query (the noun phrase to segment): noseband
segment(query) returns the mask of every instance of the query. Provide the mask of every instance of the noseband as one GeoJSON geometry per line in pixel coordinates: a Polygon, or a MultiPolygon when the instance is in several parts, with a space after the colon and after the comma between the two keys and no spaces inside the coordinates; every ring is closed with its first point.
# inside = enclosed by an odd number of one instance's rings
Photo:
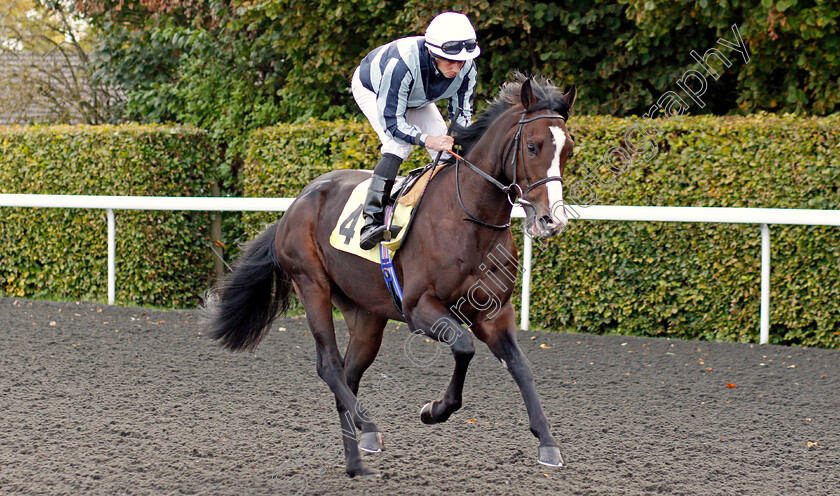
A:
{"type": "Polygon", "coordinates": [[[530,202],[522,198],[534,189],[551,181],[558,181],[563,182],[562,176],[550,176],[531,183],[523,164],[523,171],[527,184],[524,190],[518,185],[517,158],[522,153],[524,162],[524,149],[520,145],[522,132],[524,125],[536,120],[546,118],[557,118],[567,120],[561,115],[557,114],[543,115],[526,118],[524,112],[518,123],[518,127],[513,139],[503,155],[503,163],[507,161],[507,157],[512,153],[513,181],[510,185],[506,186],[473,164],[459,156],[454,154],[456,160],[455,169],[457,197],[461,207],[469,218],[463,219],[489,228],[502,230],[511,227],[511,221],[504,224],[493,224],[481,220],[470,213],[463,202],[460,190],[459,167],[462,163],[485,179],[506,194],[509,202],[513,205],[517,202],[531,206],[530,202]]]}

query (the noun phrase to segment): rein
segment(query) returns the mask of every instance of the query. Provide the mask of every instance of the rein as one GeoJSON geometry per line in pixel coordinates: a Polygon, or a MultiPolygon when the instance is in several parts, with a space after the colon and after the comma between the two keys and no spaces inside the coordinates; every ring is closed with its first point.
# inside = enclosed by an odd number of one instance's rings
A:
{"type": "Polygon", "coordinates": [[[531,183],[524,168],[523,169],[527,185],[523,191],[518,184],[518,178],[517,157],[522,153],[524,163],[524,150],[520,147],[521,135],[524,125],[536,120],[546,118],[558,118],[565,121],[564,117],[558,114],[543,115],[525,118],[524,113],[518,123],[518,127],[510,146],[506,150],[503,156],[503,164],[507,159],[508,155],[513,152],[512,164],[513,168],[513,180],[511,184],[506,186],[470,162],[456,154],[452,153],[456,160],[455,169],[456,193],[460,205],[468,217],[464,219],[489,228],[501,230],[511,227],[511,221],[504,224],[492,224],[479,219],[469,212],[462,199],[459,177],[459,167],[462,163],[485,179],[497,188],[504,192],[512,206],[517,202],[531,205],[527,200],[521,198],[534,189],[551,181],[558,181],[563,182],[562,176],[550,176],[531,183]]]}

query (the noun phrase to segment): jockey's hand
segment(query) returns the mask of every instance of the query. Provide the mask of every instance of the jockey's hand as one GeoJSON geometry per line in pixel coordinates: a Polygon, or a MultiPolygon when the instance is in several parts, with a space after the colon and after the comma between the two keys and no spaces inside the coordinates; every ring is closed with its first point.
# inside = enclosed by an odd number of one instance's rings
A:
{"type": "Polygon", "coordinates": [[[432,150],[440,152],[445,151],[451,151],[451,149],[454,144],[454,137],[447,135],[441,135],[439,136],[429,136],[425,141],[426,148],[432,149],[432,150]]]}

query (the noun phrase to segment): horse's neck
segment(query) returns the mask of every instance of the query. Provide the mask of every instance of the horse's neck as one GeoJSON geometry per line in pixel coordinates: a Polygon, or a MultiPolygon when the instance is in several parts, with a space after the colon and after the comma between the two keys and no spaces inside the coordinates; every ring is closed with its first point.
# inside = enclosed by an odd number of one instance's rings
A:
{"type": "MultiPolygon", "coordinates": [[[[507,194],[488,180],[466,166],[460,165],[459,180],[462,200],[472,215],[485,222],[498,225],[507,224],[510,220],[512,206],[508,199],[507,194]]],[[[506,186],[509,181],[502,175],[504,150],[496,142],[493,147],[482,147],[481,140],[465,158],[471,163],[506,186]]],[[[480,229],[489,229],[484,226],[480,229]]]]}

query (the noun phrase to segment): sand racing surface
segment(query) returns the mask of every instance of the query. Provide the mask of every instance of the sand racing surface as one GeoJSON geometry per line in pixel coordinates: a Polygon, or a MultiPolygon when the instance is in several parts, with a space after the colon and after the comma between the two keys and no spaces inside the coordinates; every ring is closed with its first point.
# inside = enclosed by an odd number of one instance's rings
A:
{"type": "MultiPolygon", "coordinates": [[[[255,354],[233,354],[218,347],[201,332],[196,311],[164,311],[86,303],[58,303],[0,297],[0,494],[135,495],[406,495],[745,494],[824,495],[840,493],[840,351],[612,336],[520,332],[520,343],[532,364],[539,394],[569,464],[560,470],[537,464],[537,441],[529,431],[523,401],[510,375],[479,341],[467,378],[462,409],[444,423],[428,427],[420,422],[418,410],[427,401],[441,399],[455,361],[439,343],[415,341],[411,352],[432,365],[421,366],[406,358],[405,344],[409,334],[405,325],[389,324],[378,359],[364,377],[359,395],[384,433],[387,451],[364,456],[367,463],[382,473],[380,480],[346,478],[334,397],[316,374],[314,344],[303,318],[280,318],[255,354]]],[[[346,326],[337,320],[340,345],[347,342],[346,326]]]]}

